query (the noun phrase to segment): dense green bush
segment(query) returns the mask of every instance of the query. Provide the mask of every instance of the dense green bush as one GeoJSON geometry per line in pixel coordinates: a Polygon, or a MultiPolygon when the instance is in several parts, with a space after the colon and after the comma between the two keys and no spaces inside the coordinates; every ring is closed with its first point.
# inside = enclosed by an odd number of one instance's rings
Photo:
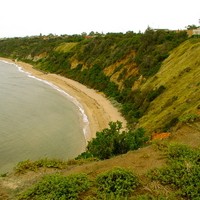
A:
{"type": "Polygon", "coordinates": [[[94,138],[90,141],[88,143],[87,147],[87,151],[80,155],[79,158],[84,158],[86,155],[96,157],[100,159],[107,159],[113,156],[126,153],[131,150],[136,150],[140,147],[144,145],[149,139],[149,137],[145,136],[145,132],[144,129],[140,128],[138,130],[134,131],[130,130],[121,132],[122,126],[122,122],[116,121],[118,122],[110,122],[109,124],[110,128],[103,129],[102,133],[101,131],[96,133],[96,138],[94,138]]]}
{"type": "Polygon", "coordinates": [[[34,161],[33,162],[28,159],[29,160],[22,161],[17,164],[15,168],[14,166],[14,172],[20,174],[26,173],[26,170],[37,171],[37,169],[41,167],[48,168],[56,168],[60,169],[68,167],[66,162],[59,159],[54,158],[52,159],[45,158],[43,159],[42,159],[34,161]]]}
{"type": "Polygon", "coordinates": [[[28,171],[36,171],[40,168],[49,168],[66,169],[68,166],[73,165],[80,165],[84,163],[95,162],[93,161],[98,161],[99,159],[94,157],[91,155],[83,154],[83,156],[78,158],[77,160],[73,159],[70,159],[66,161],[63,161],[59,159],[54,158],[52,159],[45,158],[34,161],[27,160],[19,162],[14,168],[14,172],[17,174],[24,174],[28,171]]]}
{"type": "Polygon", "coordinates": [[[147,101],[150,102],[152,101],[162,93],[163,93],[166,88],[165,86],[161,85],[158,89],[149,91],[147,95],[147,101]]]}
{"type": "Polygon", "coordinates": [[[200,120],[200,116],[196,114],[189,114],[187,115],[186,115],[180,118],[179,121],[183,123],[189,124],[190,123],[194,123],[192,122],[199,121],[200,120]]]}
{"type": "Polygon", "coordinates": [[[164,126],[162,130],[164,132],[169,132],[171,128],[175,126],[175,124],[176,126],[179,121],[178,117],[174,117],[173,115],[173,118],[168,120],[167,121],[167,122],[164,126]]]}
{"type": "Polygon", "coordinates": [[[113,169],[99,174],[94,180],[90,179],[89,176],[83,173],[73,174],[66,176],[59,174],[45,175],[36,183],[34,187],[27,190],[21,193],[19,197],[20,200],[29,200],[33,199],[42,200],[53,199],[57,200],[74,199],[80,199],[80,195],[82,195],[81,199],[86,199],[91,200],[102,199],[106,200],[108,199],[119,200],[123,200],[128,199],[128,197],[140,184],[138,175],[133,172],[132,170],[124,168],[118,167],[114,167],[113,169]],[[85,192],[92,189],[94,191],[87,194],[85,192]]]}
{"type": "Polygon", "coordinates": [[[168,147],[165,151],[165,153],[168,159],[168,165],[165,166],[161,168],[155,168],[150,171],[148,175],[151,178],[155,180],[159,180],[162,184],[166,185],[170,185],[175,188],[178,189],[177,195],[179,195],[187,199],[199,199],[200,197],[200,167],[199,163],[200,157],[200,149],[194,150],[192,149],[188,146],[181,144],[173,143],[168,146],[168,147]]]}
{"type": "Polygon", "coordinates": [[[58,200],[74,199],[74,200],[79,198],[79,194],[84,192],[88,190],[91,187],[92,183],[88,176],[85,174],[82,173],[78,174],[72,174],[68,176],[63,176],[59,174],[47,175],[42,178],[33,188],[26,191],[22,194],[20,195],[19,199],[22,200],[36,199],[39,200],[47,200],[53,199],[58,200]]]}
{"type": "Polygon", "coordinates": [[[96,179],[96,184],[97,190],[96,192],[99,197],[101,197],[101,195],[110,194],[112,193],[113,194],[116,196],[128,196],[139,184],[139,178],[134,172],[129,169],[127,169],[119,167],[115,167],[113,170],[109,171],[107,171],[98,175],[96,179]]]}

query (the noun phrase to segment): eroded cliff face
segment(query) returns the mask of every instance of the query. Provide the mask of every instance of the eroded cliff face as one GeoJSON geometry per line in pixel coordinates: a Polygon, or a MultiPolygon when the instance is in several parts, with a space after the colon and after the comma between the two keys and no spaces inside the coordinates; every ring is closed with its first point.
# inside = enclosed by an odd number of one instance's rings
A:
{"type": "Polygon", "coordinates": [[[26,58],[26,59],[34,61],[34,62],[46,57],[48,55],[47,52],[44,52],[38,55],[34,56],[33,57],[30,53],[26,58]]]}
{"type": "Polygon", "coordinates": [[[194,117],[199,115],[200,105],[199,101],[200,97],[200,79],[199,81],[200,73],[200,39],[191,39],[186,41],[172,51],[167,59],[165,59],[159,71],[153,76],[147,79],[143,75],[139,75],[137,64],[126,64],[130,57],[130,56],[134,56],[134,51],[123,59],[105,68],[103,71],[106,76],[110,76],[110,80],[116,83],[121,91],[124,89],[124,81],[130,79],[130,77],[134,77],[132,83],[131,91],[139,91],[140,94],[145,94],[149,91],[156,91],[160,87],[164,86],[165,88],[164,92],[150,102],[144,116],[140,118],[136,127],[143,127],[150,136],[151,134],[163,132],[163,130],[174,132],[179,128],[184,120],[190,117],[194,117]]]}
{"type": "MultiPolygon", "coordinates": [[[[135,63],[129,64],[127,64],[130,58],[135,56],[135,51],[133,51],[123,59],[105,68],[103,71],[106,76],[110,76],[110,81],[112,81],[118,85],[119,89],[120,90],[124,89],[124,80],[128,79],[131,77],[136,77],[138,74],[138,67],[135,63]]],[[[134,81],[132,81],[133,86],[135,85],[134,81]]],[[[136,86],[135,87],[136,89],[136,86]]]]}
{"type": "MultiPolygon", "coordinates": [[[[128,81],[134,96],[134,91],[141,95],[139,98],[143,98],[141,107],[138,107],[139,111],[141,109],[145,110],[144,114],[138,121],[136,127],[143,127],[149,135],[162,132],[164,130],[174,132],[180,125],[181,121],[190,116],[199,114],[200,105],[199,101],[200,97],[200,83],[199,79],[200,75],[200,39],[189,39],[176,48],[171,52],[169,57],[165,59],[159,71],[153,77],[146,78],[139,73],[139,67],[134,63],[128,63],[131,57],[135,57],[135,52],[133,51],[126,56],[125,58],[110,65],[103,69],[103,73],[110,78],[111,81],[117,84],[120,91],[125,90],[125,82],[128,81]],[[148,102],[147,98],[150,93],[159,89],[161,87],[165,88],[164,92],[151,101],[148,102]]],[[[71,69],[75,69],[80,64],[82,64],[81,71],[91,68],[87,64],[72,57],[71,60],[71,69]]],[[[48,55],[45,52],[33,58],[33,60],[38,60],[48,55]]]]}
{"type": "Polygon", "coordinates": [[[75,80],[104,93],[106,96],[114,98],[120,105],[121,112],[134,128],[143,127],[151,135],[158,132],[168,131],[186,118],[191,118],[197,115],[199,108],[199,67],[200,63],[199,59],[200,45],[200,38],[194,38],[187,39],[184,33],[176,33],[156,32],[149,29],[143,34],[138,34],[130,33],[124,34],[120,33],[116,34],[108,34],[104,37],[98,37],[90,39],[85,39],[82,37],[73,36],[70,40],[59,38],[47,41],[41,38],[29,39],[25,38],[12,40],[1,41],[0,46],[0,54],[14,59],[18,58],[22,60],[27,59],[37,68],[43,71],[59,74],[75,80]]]}

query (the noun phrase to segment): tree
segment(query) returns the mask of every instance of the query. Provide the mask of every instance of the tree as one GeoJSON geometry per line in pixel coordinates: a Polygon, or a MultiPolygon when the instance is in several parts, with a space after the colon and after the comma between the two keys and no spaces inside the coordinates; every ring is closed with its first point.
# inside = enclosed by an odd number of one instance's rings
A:
{"type": "Polygon", "coordinates": [[[83,37],[87,36],[87,33],[86,32],[82,32],[81,34],[83,37]]]}
{"type": "Polygon", "coordinates": [[[101,159],[107,159],[111,157],[113,153],[114,143],[114,137],[115,139],[118,134],[119,136],[119,132],[122,127],[122,122],[117,121],[116,123],[112,122],[109,123],[110,129],[108,128],[102,130],[104,131],[100,132],[97,132],[96,134],[96,138],[93,138],[92,141],[89,142],[87,146],[87,150],[92,153],[95,157],[97,157],[101,159]]]}
{"type": "Polygon", "coordinates": [[[94,31],[91,31],[89,34],[89,36],[94,36],[95,35],[94,31]]]}
{"type": "Polygon", "coordinates": [[[144,145],[149,139],[149,137],[145,136],[145,132],[143,128],[140,128],[133,132],[130,128],[128,131],[121,131],[122,127],[122,122],[116,121],[118,122],[110,122],[109,124],[110,128],[106,128],[101,132],[97,132],[96,134],[96,138],[94,138],[88,143],[86,152],[90,153],[95,157],[99,158],[100,159],[108,159],[113,156],[126,153],[130,150],[136,150],[140,147],[144,145]]]}
{"type": "Polygon", "coordinates": [[[194,25],[190,25],[186,26],[187,30],[191,30],[199,28],[197,26],[193,24],[194,25]]]}

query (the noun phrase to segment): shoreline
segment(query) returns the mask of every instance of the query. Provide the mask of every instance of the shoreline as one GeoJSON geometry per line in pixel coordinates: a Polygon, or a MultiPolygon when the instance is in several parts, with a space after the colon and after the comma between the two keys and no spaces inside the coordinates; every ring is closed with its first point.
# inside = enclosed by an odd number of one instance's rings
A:
{"type": "Polygon", "coordinates": [[[108,99],[104,97],[101,93],[97,93],[94,89],[89,89],[84,85],[71,79],[55,74],[46,74],[36,69],[34,69],[32,65],[24,62],[18,61],[13,61],[12,59],[4,58],[0,57],[0,59],[8,62],[16,64],[21,67],[23,71],[28,72],[35,77],[49,82],[56,86],[77,100],[81,104],[84,111],[88,119],[89,123],[89,129],[85,135],[87,141],[89,141],[96,136],[96,132],[102,131],[105,128],[109,127],[108,123],[111,121],[115,122],[116,120],[123,122],[123,127],[126,127],[126,121],[121,115],[117,108],[114,107],[108,99]]]}

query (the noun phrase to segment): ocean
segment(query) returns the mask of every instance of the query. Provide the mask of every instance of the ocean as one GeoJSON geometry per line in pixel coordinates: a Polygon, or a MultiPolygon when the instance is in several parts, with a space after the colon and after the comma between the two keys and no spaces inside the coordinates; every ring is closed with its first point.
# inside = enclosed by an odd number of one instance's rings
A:
{"type": "Polygon", "coordinates": [[[32,161],[43,158],[58,158],[63,160],[67,160],[75,157],[85,150],[86,144],[85,132],[89,122],[80,104],[72,97],[54,85],[46,81],[33,77],[29,73],[22,71],[20,67],[14,64],[3,61],[0,61],[0,174],[8,172],[11,172],[18,162],[29,159],[32,161]]]}

